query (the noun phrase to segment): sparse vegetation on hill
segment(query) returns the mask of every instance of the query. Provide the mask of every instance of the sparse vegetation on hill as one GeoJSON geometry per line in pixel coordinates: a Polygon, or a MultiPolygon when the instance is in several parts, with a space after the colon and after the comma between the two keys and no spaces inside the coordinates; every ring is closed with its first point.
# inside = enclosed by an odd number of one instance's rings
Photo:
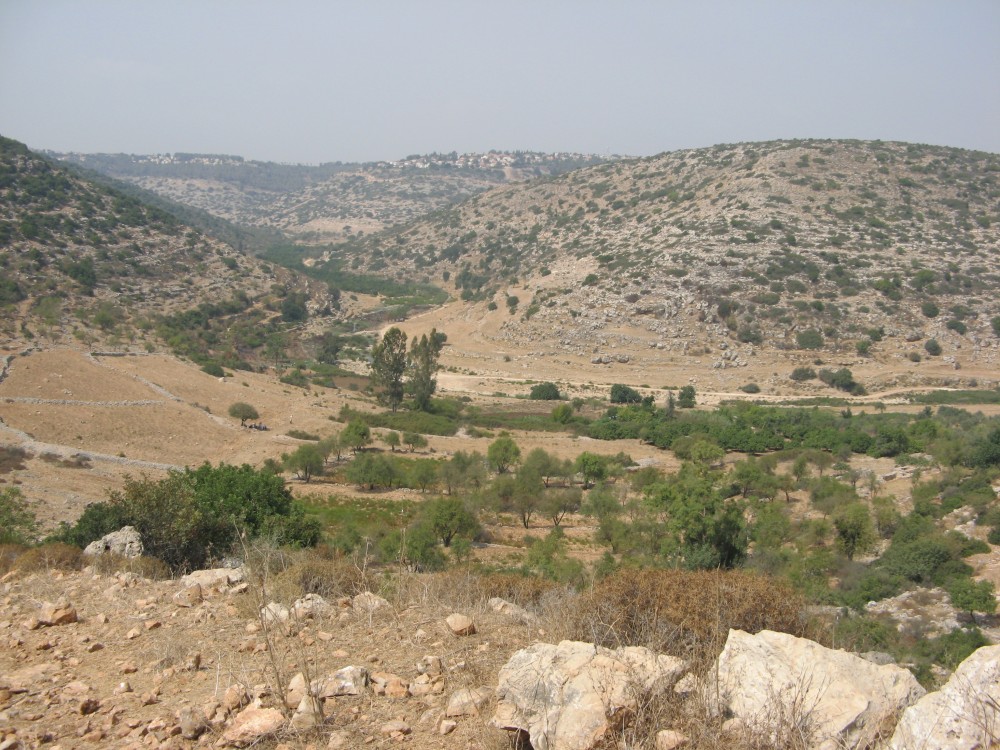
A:
{"type": "Polygon", "coordinates": [[[506,340],[528,344],[554,329],[562,331],[557,351],[579,355],[585,330],[619,346],[668,345],[671,350],[727,340],[745,356],[748,349],[854,351],[876,359],[893,341],[937,339],[945,353],[963,345],[992,346],[995,336],[989,321],[997,315],[994,291],[999,283],[997,203],[1000,156],[904,143],[848,141],[779,141],[723,146],[600,165],[542,181],[499,188],[395,230],[339,247],[333,254],[339,264],[382,273],[399,280],[415,278],[448,285],[458,297],[501,311],[496,299],[517,300],[516,310],[531,310],[503,324],[506,340]]]}

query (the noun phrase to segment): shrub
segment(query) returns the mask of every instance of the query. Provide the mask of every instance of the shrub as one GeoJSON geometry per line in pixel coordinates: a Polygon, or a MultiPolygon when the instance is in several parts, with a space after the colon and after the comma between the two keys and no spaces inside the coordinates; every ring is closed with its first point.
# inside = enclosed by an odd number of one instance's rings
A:
{"type": "Polygon", "coordinates": [[[817,378],[817,373],[813,368],[805,366],[801,366],[795,368],[789,377],[794,381],[800,382],[817,378]]]}
{"type": "Polygon", "coordinates": [[[924,316],[930,318],[936,318],[940,312],[939,307],[934,302],[928,301],[921,304],[921,311],[924,316]]]}
{"type": "Polygon", "coordinates": [[[746,393],[751,394],[755,394],[759,393],[761,389],[760,389],[759,385],[753,382],[750,382],[740,387],[740,390],[746,393]]]}
{"type": "Polygon", "coordinates": [[[19,488],[15,487],[8,487],[0,491],[0,544],[26,544],[34,541],[37,530],[36,518],[19,488]]]}
{"type": "Polygon", "coordinates": [[[694,408],[696,405],[696,391],[693,385],[682,386],[678,393],[677,404],[678,408],[694,408]]]}
{"type": "Polygon", "coordinates": [[[855,395],[860,395],[864,393],[864,388],[854,380],[852,372],[846,368],[841,368],[837,370],[821,369],[818,376],[822,382],[834,388],[848,392],[855,395]]]}
{"type": "Polygon", "coordinates": [[[687,658],[713,656],[720,652],[731,628],[754,632],[765,629],[802,635],[801,600],[788,585],[767,577],[744,571],[622,570],[599,581],[590,592],[581,595],[566,615],[566,622],[572,638],[610,647],[637,645],[687,658]]]}
{"type": "Polygon", "coordinates": [[[564,403],[554,407],[551,413],[552,420],[560,424],[567,424],[573,419],[573,409],[571,405],[564,403]]]}
{"type": "Polygon", "coordinates": [[[955,319],[950,319],[946,324],[946,328],[952,330],[961,335],[966,334],[968,329],[965,323],[959,320],[955,319]]]}
{"type": "Polygon", "coordinates": [[[532,400],[559,400],[561,397],[558,386],[550,382],[535,384],[530,390],[529,397],[532,400]]]}
{"type": "Polygon", "coordinates": [[[611,387],[610,396],[610,402],[618,404],[627,403],[639,403],[643,400],[640,393],[631,387],[621,384],[615,384],[611,387]]]}
{"type": "Polygon", "coordinates": [[[907,353],[907,357],[910,361],[915,362],[921,362],[922,358],[919,352],[914,351],[907,353]]]}
{"type": "Polygon", "coordinates": [[[823,335],[816,329],[811,328],[800,332],[796,335],[796,342],[799,349],[818,349],[822,347],[824,343],[823,335]]]}
{"type": "Polygon", "coordinates": [[[330,600],[345,596],[352,596],[363,590],[363,573],[353,562],[342,559],[326,559],[314,552],[293,563],[276,577],[275,583],[277,590],[290,589],[286,593],[290,599],[313,593],[330,600]]]}
{"type": "Polygon", "coordinates": [[[225,372],[221,366],[214,362],[210,362],[202,367],[201,370],[207,374],[212,375],[210,376],[221,378],[225,376],[225,372]]]}
{"type": "Polygon", "coordinates": [[[280,543],[312,546],[319,540],[319,524],[305,517],[302,507],[294,501],[282,478],[268,471],[257,470],[247,465],[237,467],[224,464],[214,467],[207,463],[195,470],[175,471],[160,481],[127,477],[122,490],[109,493],[109,501],[88,506],[76,524],[61,531],[57,538],[82,546],[124,525],[136,526],[147,553],[160,559],[174,570],[202,567],[212,556],[228,554],[238,538],[268,536],[280,543]]]}
{"type": "Polygon", "coordinates": [[[930,339],[924,344],[924,348],[927,353],[932,356],[939,356],[942,352],[942,347],[936,339],[930,339]]]}
{"type": "Polygon", "coordinates": [[[25,572],[49,570],[80,570],[84,564],[84,557],[81,548],[60,542],[50,542],[28,550],[17,558],[14,567],[19,570],[25,572]]]}

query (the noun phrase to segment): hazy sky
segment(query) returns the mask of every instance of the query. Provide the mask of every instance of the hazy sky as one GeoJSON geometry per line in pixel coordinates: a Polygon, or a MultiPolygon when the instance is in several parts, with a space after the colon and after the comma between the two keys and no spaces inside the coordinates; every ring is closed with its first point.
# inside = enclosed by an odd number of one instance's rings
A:
{"type": "Polygon", "coordinates": [[[39,149],[133,153],[196,152],[229,153],[257,159],[308,163],[392,159],[413,153],[514,149],[647,155],[681,148],[790,137],[902,140],[1000,152],[1000,0],[875,0],[701,1],[475,0],[256,1],[252,0],[0,0],[0,133],[39,149]]]}

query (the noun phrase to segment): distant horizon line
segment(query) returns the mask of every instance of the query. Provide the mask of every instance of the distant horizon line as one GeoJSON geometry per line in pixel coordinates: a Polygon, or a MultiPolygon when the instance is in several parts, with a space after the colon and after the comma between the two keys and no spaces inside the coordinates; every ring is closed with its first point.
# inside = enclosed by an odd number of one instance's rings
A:
{"type": "Polygon", "coordinates": [[[650,158],[664,154],[754,144],[810,142],[879,143],[909,145],[952,149],[996,155],[1000,155],[1000,151],[924,142],[882,138],[832,137],[782,137],[762,140],[751,140],[724,142],[703,146],[681,147],[663,150],[648,154],[638,154],[561,150],[547,151],[535,149],[504,149],[492,148],[480,151],[431,151],[420,153],[411,153],[402,157],[359,160],[348,160],[338,159],[316,162],[250,158],[240,154],[185,150],[140,152],[64,150],[27,146],[32,150],[45,155],[85,156],[170,157],[182,156],[226,158],[252,163],[273,164],[281,166],[320,167],[328,165],[374,164],[398,162],[436,156],[482,156],[491,154],[510,155],[518,154],[575,157],[609,160],[620,160],[650,158]]]}

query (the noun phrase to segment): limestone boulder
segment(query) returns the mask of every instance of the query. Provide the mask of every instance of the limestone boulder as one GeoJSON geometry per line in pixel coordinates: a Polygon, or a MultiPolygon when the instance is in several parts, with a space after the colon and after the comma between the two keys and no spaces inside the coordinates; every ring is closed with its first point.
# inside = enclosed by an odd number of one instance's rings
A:
{"type": "Polygon", "coordinates": [[[221,744],[242,747],[248,746],[259,742],[264,738],[276,733],[284,727],[285,723],[284,717],[280,711],[274,708],[262,708],[254,706],[250,706],[239,713],[224,733],[221,739],[221,744]]]}
{"type": "Polygon", "coordinates": [[[564,641],[557,645],[538,643],[515,653],[499,673],[496,710],[491,723],[498,728],[527,732],[534,750],[588,750],[597,744],[613,724],[621,722],[637,709],[640,700],[656,691],[668,689],[683,672],[685,665],[681,660],[638,647],[629,647],[612,650],[587,643],[564,641]]]}
{"type": "Polygon", "coordinates": [[[309,593],[295,601],[292,607],[292,612],[297,620],[314,619],[321,619],[332,614],[334,610],[333,606],[329,603],[320,595],[313,593],[309,593]]]}
{"type": "Polygon", "coordinates": [[[381,609],[390,607],[389,602],[382,597],[370,592],[363,592],[353,597],[352,601],[352,605],[355,610],[368,614],[381,609]]]}
{"type": "Polygon", "coordinates": [[[492,611],[505,616],[519,623],[526,625],[533,625],[537,623],[537,617],[521,607],[499,597],[495,597],[488,600],[488,605],[492,611]]]}
{"type": "Polygon", "coordinates": [[[927,694],[904,712],[890,741],[891,750],[908,750],[912,748],[951,748],[955,750],[969,750],[991,747],[1000,742],[1000,644],[979,649],[962,662],[941,690],[927,694]]]}
{"type": "Polygon", "coordinates": [[[313,680],[311,687],[312,695],[321,698],[330,698],[349,695],[361,695],[370,683],[370,673],[365,667],[357,666],[347,666],[327,676],[313,680]]]}
{"type": "Polygon", "coordinates": [[[44,602],[40,608],[37,617],[39,624],[43,626],[55,626],[71,624],[78,621],[78,613],[74,606],[65,598],[61,597],[56,603],[44,602]]]}
{"type": "Polygon", "coordinates": [[[198,584],[203,592],[214,589],[224,589],[230,586],[243,582],[245,575],[244,568],[218,568],[194,571],[181,578],[181,585],[188,587],[198,584]]]}
{"type": "Polygon", "coordinates": [[[136,558],[142,556],[144,548],[141,536],[137,529],[132,526],[126,526],[117,531],[112,532],[89,544],[84,550],[84,554],[90,556],[96,556],[104,554],[116,554],[128,558],[136,558]]]}
{"type": "Polygon", "coordinates": [[[466,615],[459,613],[452,613],[446,619],[446,623],[451,633],[457,636],[468,636],[477,633],[476,627],[472,619],[466,615]]]}
{"type": "Polygon", "coordinates": [[[784,727],[807,727],[810,747],[825,750],[868,747],[897,715],[924,695],[925,691],[909,671],[894,665],[877,665],[850,653],[826,648],[815,642],[783,633],[763,631],[755,635],[731,629],[725,648],[718,660],[712,683],[705,686],[707,695],[719,711],[731,715],[738,722],[754,731],[777,736],[784,727]]]}

